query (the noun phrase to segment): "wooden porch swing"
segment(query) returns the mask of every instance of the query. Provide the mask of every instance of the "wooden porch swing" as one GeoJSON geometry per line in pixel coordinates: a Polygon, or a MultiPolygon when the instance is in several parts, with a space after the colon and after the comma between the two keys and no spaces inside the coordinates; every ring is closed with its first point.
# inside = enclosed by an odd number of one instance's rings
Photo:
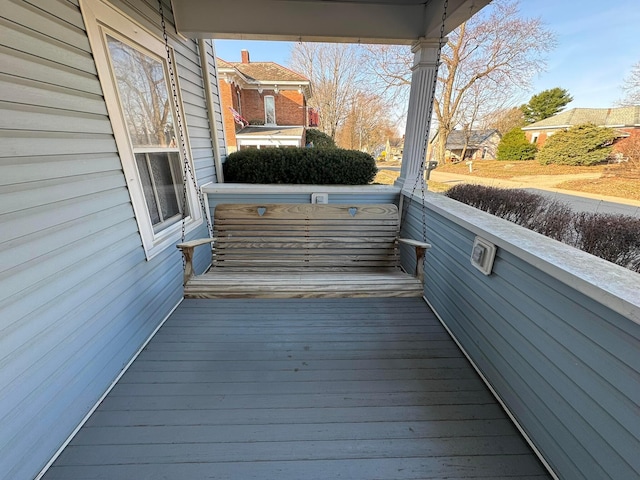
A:
{"type": "Polygon", "coordinates": [[[335,204],[273,204],[269,205],[221,204],[214,209],[214,237],[179,244],[185,259],[184,294],[186,298],[249,298],[386,297],[414,297],[423,295],[423,259],[429,243],[399,238],[399,209],[393,204],[339,205],[335,204]],[[213,245],[212,267],[202,275],[194,275],[192,261],[195,247],[209,243],[213,245]],[[417,258],[415,275],[408,275],[399,268],[398,242],[414,246],[417,258]]]}
{"type": "MultiPolygon", "coordinates": [[[[199,198],[211,238],[184,242],[184,224],[186,212],[186,182],[189,175],[197,192],[197,183],[188,161],[174,72],[163,13],[162,0],[159,4],[171,83],[184,161],[184,182],[182,243],[177,245],[184,255],[184,298],[267,298],[418,297],[423,295],[423,266],[426,250],[432,246],[426,242],[424,171],[431,109],[424,140],[421,165],[409,202],[420,180],[422,185],[422,207],[423,241],[400,238],[400,212],[395,204],[367,204],[353,205],[331,204],[220,204],[215,208],[213,226],[208,219],[205,202],[199,191],[199,198]],[[211,244],[213,257],[211,268],[201,275],[194,275],[193,258],[195,247],[211,244]],[[399,243],[414,246],[416,265],[414,275],[406,274],[400,267],[399,243]]],[[[445,1],[440,40],[442,47],[447,5],[445,1]]]]}

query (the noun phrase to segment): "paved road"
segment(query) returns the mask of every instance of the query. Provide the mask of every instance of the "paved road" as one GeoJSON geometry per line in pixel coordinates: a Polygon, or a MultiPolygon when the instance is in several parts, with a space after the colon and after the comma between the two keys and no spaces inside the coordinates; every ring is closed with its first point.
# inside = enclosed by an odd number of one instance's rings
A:
{"type": "Polygon", "coordinates": [[[640,218],[640,206],[630,205],[608,201],[557,192],[531,188],[526,188],[525,190],[538,194],[544,195],[568,204],[574,211],[579,212],[605,213],[610,214],[622,214],[640,218]]]}
{"type": "Polygon", "coordinates": [[[460,183],[476,183],[505,188],[519,188],[548,196],[559,200],[568,203],[574,211],[579,211],[620,214],[628,215],[640,218],[640,201],[621,199],[617,201],[615,197],[609,197],[580,192],[576,192],[541,186],[534,183],[527,184],[522,181],[518,182],[478,177],[471,177],[463,175],[446,173],[434,171],[431,178],[436,181],[453,185],[460,183]]]}

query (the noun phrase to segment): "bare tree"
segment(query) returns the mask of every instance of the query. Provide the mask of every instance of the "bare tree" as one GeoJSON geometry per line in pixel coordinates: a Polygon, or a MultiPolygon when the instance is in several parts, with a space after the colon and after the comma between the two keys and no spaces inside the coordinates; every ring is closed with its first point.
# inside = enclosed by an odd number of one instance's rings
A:
{"type": "Polygon", "coordinates": [[[633,65],[631,71],[628,76],[624,78],[622,88],[626,95],[618,102],[621,106],[634,106],[640,104],[640,61],[633,65]]]}
{"type": "Polygon", "coordinates": [[[390,119],[389,112],[392,108],[384,98],[377,94],[358,91],[352,99],[350,109],[345,118],[344,122],[337,133],[337,142],[340,147],[350,149],[355,149],[373,153],[382,148],[388,138],[397,135],[393,123],[390,119]]]}
{"type": "Polygon", "coordinates": [[[483,118],[483,128],[488,129],[495,129],[499,131],[502,136],[509,131],[517,127],[525,126],[524,115],[521,109],[517,107],[511,107],[513,108],[499,109],[488,112],[483,118]]]}
{"type": "MultiPolygon", "coordinates": [[[[436,96],[434,100],[434,113],[438,122],[439,134],[437,138],[436,157],[440,162],[444,161],[446,140],[450,132],[459,124],[463,111],[478,103],[474,96],[479,93],[486,97],[486,91],[494,92],[494,99],[498,102],[483,108],[487,110],[504,104],[512,95],[515,90],[527,88],[534,75],[545,68],[544,54],[555,46],[554,34],[546,29],[539,18],[529,19],[521,18],[517,0],[495,0],[490,6],[449,34],[447,42],[442,51],[436,96]]],[[[410,84],[410,70],[403,70],[412,60],[407,48],[387,46],[373,46],[368,49],[370,70],[379,74],[379,78],[389,86],[405,86],[410,84]]]]}
{"type": "Polygon", "coordinates": [[[313,96],[309,101],[310,106],[318,108],[320,112],[318,128],[335,139],[337,131],[344,121],[351,107],[351,103],[363,75],[360,52],[356,45],[344,44],[309,43],[297,43],[292,49],[290,65],[295,70],[308,77],[312,83],[313,96]]]}

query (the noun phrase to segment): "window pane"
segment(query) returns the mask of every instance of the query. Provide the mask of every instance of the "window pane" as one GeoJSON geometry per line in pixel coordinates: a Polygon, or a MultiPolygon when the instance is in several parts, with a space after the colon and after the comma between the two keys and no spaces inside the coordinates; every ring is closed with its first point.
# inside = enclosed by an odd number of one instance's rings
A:
{"type": "Polygon", "coordinates": [[[150,172],[148,168],[147,159],[147,155],[143,153],[137,153],[135,156],[138,169],[142,184],[144,196],[151,220],[152,225],[160,224],[161,220],[157,203],[155,198],[153,186],[150,172]]]}
{"type": "Polygon", "coordinates": [[[163,153],[149,153],[150,164],[162,216],[163,221],[181,213],[180,205],[183,201],[181,193],[182,189],[182,182],[179,167],[179,155],[176,153],[163,153]],[[178,190],[180,193],[180,198],[178,198],[178,190]]]}
{"type": "Polygon", "coordinates": [[[151,57],[114,38],[107,35],[107,41],[114,71],[117,87],[121,100],[128,131],[134,147],[164,147],[175,146],[174,133],[175,131],[163,64],[158,60],[151,57]]]}
{"type": "MultiPolygon", "coordinates": [[[[174,217],[179,218],[182,212],[183,192],[182,174],[180,157],[177,152],[159,152],[155,153],[137,153],[135,157],[142,184],[145,199],[153,227],[163,224],[174,217]]],[[[187,206],[187,215],[189,210],[187,206]]]]}
{"type": "Polygon", "coordinates": [[[275,111],[275,100],[273,96],[267,96],[264,98],[265,110],[265,124],[276,124],[275,111]]]}

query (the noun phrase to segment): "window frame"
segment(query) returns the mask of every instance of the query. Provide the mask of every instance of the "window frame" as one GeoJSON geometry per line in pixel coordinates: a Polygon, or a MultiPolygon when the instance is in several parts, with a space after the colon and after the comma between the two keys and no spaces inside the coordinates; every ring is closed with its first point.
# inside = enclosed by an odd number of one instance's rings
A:
{"type": "MultiPolygon", "coordinates": [[[[168,72],[167,57],[164,41],[118,9],[100,0],[80,0],[80,5],[113,132],[146,258],[150,260],[168,247],[172,246],[181,238],[182,222],[178,220],[160,229],[154,227],[144,194],[143,185],[136,161],[134,147],[129,134],[114,72],[112,68],[107,39],[108,35],[149,56],[158,59],[163,65],[168,96],[173,99],[168,72]]],[[[204,222],[192,178],[187,178],[187,209],[189,213],[185,220],[185,232],[192,231],[204,222]]],[[[175,71],[177,63],[174,49],[170,46],[169,52],[174,69],[179,102],[180,115],[183,120],[183,136],[188,154],[191,172],[195,172],[189,141],[184,122],[185,117],[178,75],[175,71]]],[[[175,128],[179,129],[174,102],[170,101],[175,128]]],[[[183,159],[182,146],[178,144],[178,153],[182,163],[183,159]]],[[[180,137],[178,131],[176,137],[180,137]]]]}

